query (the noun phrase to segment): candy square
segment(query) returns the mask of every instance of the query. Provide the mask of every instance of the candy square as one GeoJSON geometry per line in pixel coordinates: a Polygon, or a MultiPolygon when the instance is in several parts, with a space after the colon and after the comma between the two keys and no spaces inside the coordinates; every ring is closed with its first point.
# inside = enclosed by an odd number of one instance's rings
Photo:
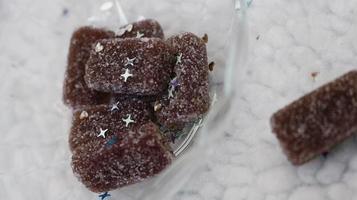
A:
{"type": "Polygon", "coordinates": [[[103,145],[96,142],[96,141],[86,144],[86,148],[92,151],[82,151],[72,156],[72,168],[75,174],[82,183],[89,189],[94,192],[103,192],[119,188],[136,183],[161,172],[164,169],[171,163],[173,156],[171,152],[161,136],[158,127],[152,123],[147,123],[136,129],[125,132],[118,132],[103,145]]]}
{"type": "Polygon", "coordinates": [[[208,73],[209,71],[207,59],[206,45],[204,41],[200,38],[191,33],[185,33],[171,37],[166,42],[171,45],[175,50],[176,56],[177,54],[174,70],[175,75],[170,82],[166,94],[160,102],[156,103],[155,113],[159,123],[168,128],[173,129],[179,129],[189,122],[194,121],[203,116],[208,111],[210,103],[209,92],[209,86],[208,73]]]}
{"type": "Polygon", "coordinates": [[[86,66],[85,80],[88,86],[89,87],[95,90],[105,92],[110,92],[128,95],[156,95],[165,90],[173,69],[173,53],[171,47],[161,40],[156,38],[128,38],[126,39],[106,39],[98,41],[97,44],[103,47],[100,51],[91,50],[91,54],[86,66]]]}
{"type": "Polygon", "coordinates": [[[352,71],[321,87],[297,100],[274,114],[271,119],[271,126],[289,160],[295,165],[300,165],[308,161],[313,158],[331,150],[336,145],[357,132],[357,71],[352,71]]]}
{"type": "Polygon", "coordinates": [[[113,133],[117,132],[130,130],[135,124],[143,124],[149,122],[151,118],[151,114],[149,110],[149,104],[140,100],[136,99],[128,99],[116,102],[115,102],[110,105],[100,105],[81,108],[74,112],[72,122],[72,126],[69,137],[69,143],[71,151],[75,153],[76,149],[80,146],[89,142],[93,140],[97,140],[97,137],[101,129],[104,130],[108,129],[108,133],[113,133]],[[130,120],[127,122],[123,121],[129,117],[130,115],[130,120]]]}
{"type": "Polygon", "coordinates": [[[107,102],[109,97],[107,93],[98,92],[88,88],[84,80],[85,69],[85,65],[89,57],[92,46],[95,41],[101,39],[114,37],[114,33],[103,29],[94,28],[90,27],[81,27],[74,32],[71,39],[68,57],[68,62],[65,77],[63,91],[63,99],[65,104],[73,108],[77,108],[90,105],[95,105],[102,104],[107,102]]]}

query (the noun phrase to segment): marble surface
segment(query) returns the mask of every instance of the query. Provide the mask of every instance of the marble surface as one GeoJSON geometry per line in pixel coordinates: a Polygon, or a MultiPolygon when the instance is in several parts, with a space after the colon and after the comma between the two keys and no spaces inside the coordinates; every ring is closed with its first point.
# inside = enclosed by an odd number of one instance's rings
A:
{"type": "MultiPolygon", "coordinates": [[[[357,146],[356,139],[352,138],[334,149],[326,158],[318,158],[300,167],[294,167],[287,161],[270,129],[269,120],[272,113],[293,100],[348,71],[357,67],[357,0],[336,1],[332,0],[255,0],[248,9],[249,39],[249,54],[247,67],[237,70],[245,76],[235,86],[238,92],[234,109],[236,113],[225,129],[223,136],[218,142],[210,158],[201,170],[193,175],[187,183],[172,199],[181,200],[299,200],[305,199],[324,200],[357,200],[357,146]]],[[[86,191],[73,176],[69,165],[70,155],[67,145],[67,135],[63,131],[69,128],[70,113],[66,111],[61,101],[61,90],[68,43],[71,32],[78,22],[86,20],[80,12],[89,12],[86,6],[75,1],[65,0],[43,1],[18,0],[10,1],[0,0],[0,77],[2,81],[0,88],[0,130],[1,134],[0,149],[0,199],[14,200],[29,199],[97,199],[97,196],[86,191]]],[[[111,199],[119,199],[114,194],[111,199]]]]}

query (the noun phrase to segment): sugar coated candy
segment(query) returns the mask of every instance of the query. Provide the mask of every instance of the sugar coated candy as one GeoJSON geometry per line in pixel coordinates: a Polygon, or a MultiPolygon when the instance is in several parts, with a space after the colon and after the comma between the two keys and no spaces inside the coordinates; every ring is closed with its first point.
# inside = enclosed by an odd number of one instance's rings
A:
{"type": "Polygon", "coordinates": [[[352,71],[321,87],[297,100],[274,114],[271,119],[271,126],[289,160],[296,165],[300,165],[319,155],[329,151],[333,147],[352,135],[357,132],[357,71],[352,71]]]}
{"type": "Polygon", "coordinates": [[[75,152],[78,147],[96,138],[101,129],[103,130],[108,129],[108,133],[113,132],[129,130],[135,124],[141,124],[149,122],[150,120],[149,104],[140,100],[136,99],[126,99],[118,102],[114,102],[110,105],[100,105],[81,108],[74,112],[72,122],[72,126],[69,137],[69,143],[71,151],[75,152]],[[128,118],[129,114],[132,121],[128,124],[122,120],[128,118]]]}
{"type": "Polygon", "coordinates": [[[209,93],[208,67],[206,45],[204,41],[200,38],[191,33],[184,33],[167,39],[167,43],[174,48],[176,55],[176,61],[174,69],[174,76],[170,81],[168,87],[167,92],[162,101],[155,104],[159,107],[154,108],[156,116],[160,124],[161,124],[168,128],[175,129],[181,128],[187,123],[196,120],[208,111],[210,102],[209,93]]]}
{"type": "MultiPolygon", "coordinates": [[[[134,125],[139,127],[125,131],[119,131],[108,137],[106,144],[103,145],[96,141],[91,142],[86,144],[86,148],[91,151],[81,151],[73,155],[72,160],[72,168],[74,173],[85,186],[94,192],[103,192],[115,189],[139,182],[160,172],[164,169],[171,163],[173,156],[167,145],[160,134],[159,129],[155,124],[150,122],[142,125],[134,125]],[[111,142],[113,140],[116,142],[111,142]]],[[[106,139],[100,138],[96,140],[104,140],[106,139]]]]}
{"type": "MultiPolygon", "coordinates": [[[[85,106],[90,105],[95,105],[105,103],[108,99],[108,94],[99,92],[93,90],[88,88],[84,80],[85,69],[85,65],[90,55],[90,50],[92,49],[92,45],[98,40],[101,39],[114,37],[114,33],[103,29],[94,28],[90,27],[81,27],[74,32],[71,39],[68,57],[68,63],[66,72],[65,77],[63,91],[63,98],[66,105],[76,108],[85,106]]],[[[99,45],[96,49],[100,49],[99,45]]]]}
{"type": "Polygon", "coordinates": [[[103,50],[99,52],[92,50],[91,54],[86,66],[85,80],[88,86],[89,87],[95,90],[105,92],[110,92],[129,95],[139,95],[143,96],[148,95],[155,95],[165,90],[173,69],[172,56],[173,55],[172,48],[160,39],[154,38],[128,38],[126,39],[104,39],[97,42],[103,46],[103,50]]]}
{"type": "Polygon", "coordinates": [[[156,20],[150,19],[146,19],[140,21],[129,24],[126,25],[120,28],[117,32],[117,36],[120,38],[124,38],[133,37],[140,38],[144,37],[151,38],[151,37],[164,39],[164,34],[162,29],[160,25],[156,20]]]}

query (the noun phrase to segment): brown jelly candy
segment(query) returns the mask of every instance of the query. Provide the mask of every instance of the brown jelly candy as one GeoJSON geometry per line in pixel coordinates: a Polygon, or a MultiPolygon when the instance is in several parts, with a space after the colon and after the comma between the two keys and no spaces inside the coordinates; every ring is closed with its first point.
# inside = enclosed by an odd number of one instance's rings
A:
{"type": "Polygon", "coordinates": [[[174,69],[174,75],[169,84],[166,94],[162,100],[156,103],[154,107],[155,113],[159,123],[170,129],[180,129],[187,123],[196,120],[208,111],[210,103],[209,92],[209,86],[208,73],[209,71],[207,59],[206,44],[202,39],[191,33],[184,33],[167,39],[167,43],[174,48],[176,56],[176,63],[174,69]]]}
{"type": "Polygon", "coordinates": [[[149,104],[140,100],[136,99],[127,99],[115,102],[110,105],[101,105],[86,107],[79,109],[74,112],[72,122],[72,126],[69,137],[69,143],[71,151],[75,152],[78,147],[91,141],[96,139],[101,128],[103,130],[108,129],[108,132],[115,132],[129,130],[135,124],[141,124],[146,123],[150,121],[150,117],[149,104]],[[128,123],[124,120],[128,118],[129,116],[128,123]]]}
{"type": "Polygon", "coordinates": [[[117,32],[117,37],[122,38],[126,38],[133,37],[140,38],[144,37],[151,38],[151,37],[164,39],[164,34],[160,24],[155,20],[151,19],[146,19],[126,25],[122,27],[117,32]]]}
{"type": "Polygon", "coordinates": [[[68,57],[68,62],[65,77],[63,91],[63,95],[64,103],[69,106],[73,108],[78,108],[84,106],[91,105],[95,105],[105,103],[108,99],[108,94],[98,92],[88,88],[84,80],[85,69],[85,65],[89,57],[92,46],[95,41],[101,39],[114,37],[114,33],[103,29],[94,28],[90,27],[81,27],[74,32],[70,41],[70,45],[68,57]]]}
{"type": "Polygon", "coordinates": [[[271,119],[271,126],[289,160],[296,165],[300,165],[319,155],[329,151],[333,147],[352,135],[357,132],[357,71],[352,71],[321,87],[297,100],[274,114],[271,119]]]}
{"type": "Polygon", "coordinates": [[[99,91],[116,93],[128,95],[138,95],[143,96],[152,95],[156,95],[166,89],[173,68],[172,57],[173,53],[171,47],[169,46],[162,40],[157,38],[128,38],[126,39],[106,39],[97,41],[97,45],[101,46],[100,50],[97,51],[93,49],[86,66],[85,80],[88,86],[93,89],[99,91]]]}
{"type": "MultiPolygon", "coordinates": [[[[65,104],[73,108],[77,108],[85,106],[103,104],[108,102],[109,95],[106,93],[95,91],[88,88],[84,80],[85,69],[85,65],[89,57],[91,48],[101,49],[101,46],[94,46],[95,42],[100,39],[111,38],[115,37],[114,32],[102,29],[85,26],[78,29],[74,32],[71,39],[68,57],[68,63],[65,77],[64,86],[63,97],[65,104]]],[[[152,37],[163,38],[164,36],[163,31],[160,25],[157,21],[149,19],[139,21],[127,25],[120,28],[120,33],[119,38],[136,37],[152,37]]]]}
{"type": "MultiPolygon", "coordinates": [[[[147,119],[145,108],[141,110],[132,110],[124,105],[118,105],[119,110],[111,111],[112,107],[108,106],[98,105],[85,110],[86,114],[83,115],[83,111],[76,111],[70,140],[70,144],[73,150],[72,163],[72,168],[74,173],[83,184],[93,192],[102,192],[111,190],[126,186],[143,180],[160,172],[170,164],[173,158],[173,155],[166,141],[161,135],[158,127],[147,119]],[[128,119],[134,120],[130,124],[128,119]],[[119,109],[126,109],[122,111],[119,109]]],[[[141,106],[136,105],[135,109],[139,109],[141,106]]]]}

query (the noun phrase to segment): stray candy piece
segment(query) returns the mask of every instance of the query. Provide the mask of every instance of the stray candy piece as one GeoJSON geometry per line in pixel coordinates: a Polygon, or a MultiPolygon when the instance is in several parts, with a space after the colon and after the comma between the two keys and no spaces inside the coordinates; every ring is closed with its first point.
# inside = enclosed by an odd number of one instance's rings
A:
{"type": "Polygon", "coordinates": [[[88,117],[88,113],[86,111],[82,111],[79,117],[79,119],[84,119],[88,117]]]}
{"type": "Polygon", "coordinates": [[[311,75],[313,81],[315,81],[317,76],[319,75],[319,72],[312,72],[311,75]]]}
{"type": "Polygon", "coordinates": [[[155,112],[161,109],[162,108],[162,104],[157,102],[155,102],[154,106],[154,110],[155,112]]]}
{"type": "Polygon", "coordinates": [[[125,38],[134,37],[139,38],[144,37],[151,38],[151,37],[163,39],[164,38],[164,34],[162,29],[160,25],[156,20],[150,19],[146,19],[144,20],[143,20],[126,25],[120,28],[118,32],[117,31],[117,36],[120,38],[125,38]]]}
{"type": "MultiPolygon", "coordinates": [[[[173,155],[165,140],[161,135],[158,127],[154,124],[150,122],[143,125],[135,124],[135,127],[128,130],[120,130],[111,133],[115,135],[105,143],[98,142],[98,140],[87,143],[84,147],[87,151],[80,151],[74,154],[72,158],[72,168],[74,173],[83,184],[92,191],[98,193],[120,188],[132,184],[139,182],[160,172],[170,164],[173,158],[173,155]]],[[[115,122],[120,124],[120,121],[115,122]]],[[[105,140],[101,138],[99,140],[105,140]]]]}
{"type": "Polygon", "coordinates": [[[210,62],[209,65],[209,70],[212,71],[213,71],[215,64],[214,62],[210,62]]]}
{"type": "Polygon", "coordinates": [[[352,135],[357,132],[357,71],[352,71],[308,94],[275,113],[271,119],[271,126],[289,160],[295,165],[300,165],[315,157],[327,152],[333,147],[352,135]]]}
{"type": "MultiPolygon", "coordinates": [[[[81,27],[73,33],[70,43],[68,58],[68,63],[64,81],[63,94],[64,103],[69,106],[76,109],[77,108],[90,105],[95,105],[102,104],[108,101],[108,94],[99,92],[93,90],[88,88],[84,80],[85,69],[85,65],[90,55],[90,52],[97,40],[101,39],[114,37],[114,33],[103,29],[94,28],[90,27],[81,27]]],[[[102,50],[100,43],[97,43],[95,47],[96,51],[102,50]]]]}
{"type": "Polygon", "coordinates": [[[115,104],[111,105],[100,105],[83,108],[74,112],[72,126],[69,137],[69,144],[71,151],[75,153],[78,147],[87,143],[94,140],[98,141],[102,141],[103,138],[107,138],[111,136],[116,132],[125,131],[129,130],[134,124],[141,124],[149,122],[150,118],[149,105],[142,101],[135,99],[131,99],[129,100],[116,102],[115,104]],[[122,120],[125,119],[130,115],[130,123],[128,124],[122,120]],[[87,117],[83,118],[83,113],[86,113],[87,117]],[[131,122],[134,120],[135,123],[131,122]]]}
{"type": "Polygon", "coordinates": [[[206,43],[208,43],[208,34],[207,36],[206,32],[202,38],[202,40],[206,43]]]}
{"type": "Polygon", "coordinates": [[[91,55],[87,63],[85,79],[87,86],[95,90],[105,92],[110,92],[128,95],[157,95],[166,89],[169,79],[173,69],[172,57],[173,53],[173,49],[160,39],[154,38],[143,38],[139,39],[135,38],[129,38],[125,39],[110,39],[97,41],[103,45],[103,50],[99,52],[91,51],[91,55]]]}
{"type": "Polygon", "coordinates": [[[170,129],[180,129],[187,123],[196,120],[208,111],[210,102],[208,82],[208,67],[206,47],[205,42],[200,38],[191,33],[183,33],[183,34],[171,37],[166,41],[175,49],[177,57],[176,64],[174,68],[175,76],[170,82],[167,92],[167,96],[164,97],[160,103],[161,105],[160,109],[156,109],[156,116],[160,124],[170,129]]]}

